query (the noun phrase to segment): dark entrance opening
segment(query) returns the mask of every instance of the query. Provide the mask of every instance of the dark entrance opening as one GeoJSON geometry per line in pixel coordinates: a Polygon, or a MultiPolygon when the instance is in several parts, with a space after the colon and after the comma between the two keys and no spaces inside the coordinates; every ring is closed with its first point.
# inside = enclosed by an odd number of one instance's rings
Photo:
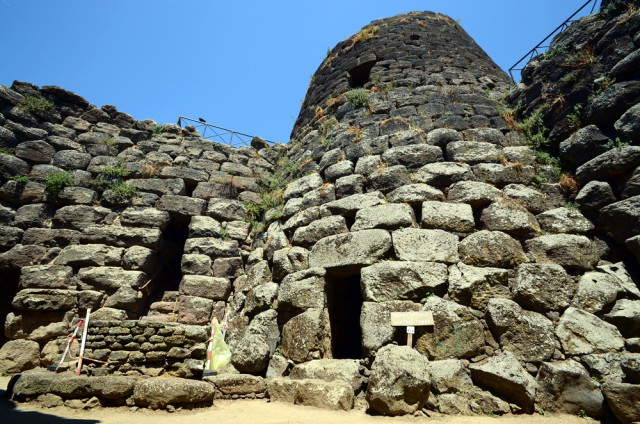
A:
{"type": "Polygon", "coordinates": [[[326,291],[331,330],[332,353],[334,359],[360,359],[362,355],[362,335],[360,325],[360,317],[363,301],[360,286],[360,278],[359,274],[347,276],[338,276],[327,274],[326,279],[326,291]]]}
{"type": "Polygon", "coordinates": [[[351,88],[362,88],[369,81],[370,75],[372,69],[375,65],[377,61],[370,61],[359,65],[349,71],[349,84],[351,88]]]}
{"type": "Polygon", "coordinates": [[[143,315],[155,315],[169,312],[171,311],[158,310],[152,305],[156,302],[173,302],[177,300],[177,294],[182,277],[181,264],[185,243],[188,237],[188,222],[172,220],[163,232],[163,244],[161,249],[158,253],[159,261],[159,266],[153,274],[153,282],[150,295],[143,315]]]}
{"type": "MultiPolygon", "coordinates": [[[[7,316],[12,310],[12,301],[19,290],[18,289],[20,271],[1,271],[0,284],[0,323],[5,324],[7,316]]],[[[10,340],[6,336],[4,331],[0,331],[0,347],[10,340]]]]}

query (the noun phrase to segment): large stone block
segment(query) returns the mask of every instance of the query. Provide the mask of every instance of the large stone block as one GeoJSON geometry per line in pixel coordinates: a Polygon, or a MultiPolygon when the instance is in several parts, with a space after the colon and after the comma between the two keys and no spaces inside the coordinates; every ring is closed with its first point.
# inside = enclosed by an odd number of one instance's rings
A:
{"type": "Polygon", "coordinates": [[[570,270],[584,271],[593,269],[599,259],[600,254],[595,244],[585,236],[558,234],[553,235],[546,235],[527,240],[525,244],[528,252],[534,259],[537,263],[554,263],[562,266],[570,270]]]}
{"type": "Polygon", "coordinates": [[[320,359],[324,358],[326,354],[330,352],[330,338],[329,333],[328,318],[326,310],[313,308],[290,319],[284,326],[282,332],[282,354],[296,362],[303,362],[314,359],[320,359]]]}
{"type": "Polygon", "coordinates": [[[148,407],[154,409],[163,408],[169,405],[192,404],[212,404],[214,395],[214,387],[210,384],[206,382],[177,378],[152,378],[140,381],[134,386],[133,398],[136,405],[148,407]]]}
{"type": "Polygon", "coordinates": [[[309,258],[309,263],[310,267],[321,267],[346,271],[356,270],[364,266],[372,264],[388,255],[391,248],[391,237],[386,230],[374,229],[350,233],[340,234],[324,238],[319,241],[313,246],[309,258]]]}
{"type": "Polygon", "coordinates": [[[475,222],[472,209],[470,205],[462,203],[452,203],[432,201],[427,201],[422,204],[422,223],[423,227],[455,232],[470,232],[474,230],[475,226],[475,222]]]}
{"type": "Polygon", "coordinates": [[[410,205],[402,204],[385,204],[361,209],[356,214],[356,218],[355,222],[351,228],[351,231],[357,231],[378,228],[392,230],[407,227],[411,227],[415,225],[415,218],[413,210],[410,205]]]}
{"type": "Polygon", "coordinates": [[[110,291],[115,291],[121,287],[130,287],[136,289],[146,282],[148,278],[146,274],[140,271],[128,271],[118,267],[106,267],[83,268],[79,270],[77,277],[80,283],[79,288],[84,290],[89,289],[105,290],[110,291]]]}
{"type": "Polygon", "coordinates": [[[621,350],[624,346],[624,340],[615,326],[600,319],[591,313],[571,307],[565,311],[559,321],[556,330],[556,335],[560,341],[563,351],[569,355],[582,355],[596,353],[604,353],[621,350]]]}
{"type": "Polygon", "coordinates": [[[458,253],[458,237],[445,231],[436,229],[432,230],[407,228],[399,230],[393,231],[393,243],[395,252],[398,259],[408,261],[424,261],[435,262],[454,263],[459,260],[458,253]]]}
{"type": "Polygon", "coordinates": [[[74,288],[75,284],[71,281],[73,274],[72,268],[67,266],[53,265],[36,265],[22,268],[19,283],[21,289],[41,288],[52,289],[63,289],[74,288]]]}
{"type": "Polygon", "coordinates": [[[199,275],[184,275],[181,281],[179,288],[180,294],[188,296],[197,296],[203,298],[215,300],[227,300],[231,291],[231,284],[229,280],[225,278],[221,278],[199,275]]]}
{"type": "Polygon", "coordinates": [[[359,360],[343,359],[321,359],[307,362],[296,365],[290,372],[289,377],[295,379],[317,379],[325,381],[343,381],[350,384],[354,392],[359,392],[364,382],[364,378],[360,373],[360,365],[359,360]]]}
{"type": "Polygon", "coordinates": [[[119,247],[143,246],[158,251],[162,244],[162,234],[160,230],[155,228],[138,228],[109,225],[110,226],[90,226],[84,229],[80,239],[82,243],[102,244],[119,247]]]}
{"type": "Polygon", "coordinates": [[[362,269],[361,274],[361,286],[364,300],[376,302],[398,300],[408,300],[419,301],[429,293],[443,294],[447,281],[447,268],[445,264],[428,262],[383,261],[362,269]]]}
{"type": "Polygon", "coordinates": [[[560,265],[552,264],[521,264],[517,269],[515,282],[513,283],[512,290],[514,295],[514,299],[524,307],[531,310],[543,313],[550,310],[557,311],[562,311],[568,307],[576,291],[577,286],[575,282],[560,265]]]}
{"type": "Polygon", "coordinates": [[[460,262],[449,267],[449,275],[448,280],[449,284],[448,291],[449,296],[457,302],[479,310],[485,310],[488,302],[494,298],[508,298],[511,296],[509,288],[508,275],[509,271],[505,269],[486,267],[473,267],[460,262]]]}
{"type": "Polygon", "coordinates": [[[373,356],[380,347],[394,341],[400,344],[406,343],[406,335],[404,328],[391,326],[390,316],[391,312],[412,312],[420,310],[422,304],[409,301],[389,301],[387,302],[364,302],[362,306],[360,320],[360,326],[362,333],[362,342],[363,354],[366,356],[373,356]]]}
{"type": "Polygon", "coordinates": [[[460,244],[460,255],[462,262],[475,266],[504,267],[513,267],[528,260],[519,242],[503,232],[482,230],[471,234],[464,239],[460,244]]]}
{"type": "Polygon", "coordinates": [[[349,410],[353,407],[354,397],[353,390],[348,383],[341,381],[335,381],[329,382],[317,379],[306,379],[296,380],[279,377],[268,380],[268,391],[271,401],[292,403],[305,406],[311,406],[319,408],[334,410],[349,410]]]}
{"type": "Polygon", "coordinates": [[[285,277],[280,285],[280,289],[278,292],[278,309],[298,311],[313,308],[325,308],[325,269],[321,268],[311,268],[306,270],[301,271],[290,274],[285,277]]]}
{"type": "Polygon", "coordinates": [[[15,373],[38,367],[40,364],[40,350],[39,345],[36,341],[22,340],[11,340],[4,344],[0,349],[0,371],[11,373],[15,373]]]}
{"type": "Polygon", "coordinates": [[[388,345],[379,350],[372,365],[366,397],[370,407],[376,412],[386,415],[400,415],[409,414],[421,409],[426,403],[429,397],[431,384],[431,378],[429,372],[429,361],[423,356],[408,346],[398,346],[388,345]]]}

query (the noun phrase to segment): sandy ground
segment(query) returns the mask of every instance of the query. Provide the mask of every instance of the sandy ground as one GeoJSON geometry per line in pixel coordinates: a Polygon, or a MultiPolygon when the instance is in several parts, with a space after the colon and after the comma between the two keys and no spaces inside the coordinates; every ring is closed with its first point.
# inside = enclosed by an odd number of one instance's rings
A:
{"type": "Polygon", "coordinates": [[[283,403],[271,403],[265,400],[227,401],[216,401],[214,407],[187,411],[177,411],[172,413],[142,409],[133,412],[127,408],[97,408],[85,411],[61,407],[46,409],[33,404],[18,404],[6,400],[4,394],[9,378],[0,376],[0,415],[2,423],[15,424],[92,424],[96,423],[115,424],[172,424],[178,421],[182,424],[243,424],[247,423],[274,424],[329,424],[342,423],[365,424],[387,424],[424,423],[433,422],[446,424],[593,424],[597,421],[566,415],[527,415],[502,417],[472,416],[393,417],[370,416],[361,411],[331,411],[310,407],[296,406],[283,403]]]}

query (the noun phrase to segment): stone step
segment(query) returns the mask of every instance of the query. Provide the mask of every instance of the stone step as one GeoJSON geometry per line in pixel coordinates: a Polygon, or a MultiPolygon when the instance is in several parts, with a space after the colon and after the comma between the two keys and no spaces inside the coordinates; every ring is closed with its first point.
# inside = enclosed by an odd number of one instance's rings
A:
{"type": "Polygon", "coordinates": [[[155,302],[150,305],[150,311],[152,311],[160,313],[164,313],[166,314],[175,312],[177,309],[177,303],[175,302],[159,301],[161,302],[155,302]]]}
{"type": "Polygon", "coordinates": [[[177,314],[165,314],[155,313],[151,312],[148,316],[141,317],[140,321],[153,322],[177,322],[177,314]]]}

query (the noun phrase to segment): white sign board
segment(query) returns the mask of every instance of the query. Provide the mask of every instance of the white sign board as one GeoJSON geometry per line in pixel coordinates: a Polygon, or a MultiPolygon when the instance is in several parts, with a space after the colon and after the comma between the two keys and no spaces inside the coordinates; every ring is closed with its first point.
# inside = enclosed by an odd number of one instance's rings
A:
{"type": "Polygon", "coordinates": [[[433,326],[434,324],[433,316],[431,311],[421,311],[417,312],[391,312],[391,326],[433,326]]]}

